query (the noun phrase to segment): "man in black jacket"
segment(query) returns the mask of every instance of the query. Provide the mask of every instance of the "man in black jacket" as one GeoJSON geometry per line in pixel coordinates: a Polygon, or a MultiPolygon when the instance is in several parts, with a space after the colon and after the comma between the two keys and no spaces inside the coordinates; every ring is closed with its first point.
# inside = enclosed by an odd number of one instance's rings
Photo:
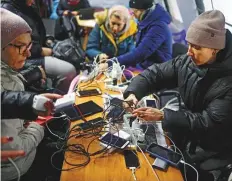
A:
{"type": "Polygon", "coordinates": [[[153,108],[140,108],[133,111],[134,115],[142,118],[148,121],[157,121],[162,120],[162,125],[168,131],[178,136],[180,140],[186,138],[197,143],[205,150],[216,152],[225,155],[224,152],[232,153],[232,143],[231,139],[232,135],[232,71],[232,36],[229,30],[225,30],[225,17],[220,11],[214,10],[203,13],[193,21],[188,30],[186,38],[189,44],[188,53],[172,60],[161,64],[154,64],[139,75],[135,77],[123,95],[127,101],[133,101],[134,104],[137,104],[138,100],[150,93],[166,88],[174,88],[178,87],[181,96],[186,106],[186,110],[181,110],[175,111],[168,109],[161,110],[153,108]]]}

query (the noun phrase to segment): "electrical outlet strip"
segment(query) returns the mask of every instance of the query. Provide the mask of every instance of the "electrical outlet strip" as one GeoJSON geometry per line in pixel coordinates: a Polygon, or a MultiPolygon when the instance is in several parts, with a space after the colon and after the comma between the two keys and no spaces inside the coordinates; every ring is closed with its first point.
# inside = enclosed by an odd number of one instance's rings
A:
{"type": "Polygon", "coordinates": [[[105,89],[108,90],[122,93],[125,91],[128,86],[128,85],[121,86],[115,85],[116,86],[112,85],[109,85],[105,84],[105,89]]]}
{"type": "Polygon", "coordinates": [[[62,111],[62,109],[68,106],[75,104],[76,95],[75,92],[73,92],[65,95],[61,98],[56,100],[55,104],[54,104],[56,111],[62,111]]]}

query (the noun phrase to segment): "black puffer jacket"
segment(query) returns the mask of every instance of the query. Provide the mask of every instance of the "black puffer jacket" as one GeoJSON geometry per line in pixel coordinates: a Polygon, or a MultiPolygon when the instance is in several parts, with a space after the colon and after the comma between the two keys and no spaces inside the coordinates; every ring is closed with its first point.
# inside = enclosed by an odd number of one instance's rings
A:
{"type": "Polygon", "coordinates": [[[57,10],[57,14],[60,16],[62,16],[64,11],[66,10],[73,11],[78,11],[80,9],[89,8],[90,6],[89,1],[87,0],[81,0],[75,5],[69,5],[67,1],[68,0],[60,0],[57,10]]]}
{"type": "Polygon", "coordinates": [[[7,9],[12,12],[20,16],[21,17],[28,23],[32,30],[32,39],[33,43],[31,51],[31,55],[30,59],[37,58],[41,57],[42,48],[45,44],[46,38],[46,32],[45,27],[40,16],[37,11],[37,9],[34,5],[30,7],[28,6],[26,6],[25,0],[4,0],[2,1],[1,2],[1,7],[7,9]]]}
{"type": "Polygon", "coordinates": [[[1,119],[13,119],[17,118],[29,120],[34,120],[38,117],[37,116],[34,112],[32,107],[33,101],[33,99],[36,94],[31,93],[23,91],[5,91],[1,92],[1,119]]]}
{"type": "Polygon", "coordinates": [[[232,100],[232,34],[227,30],[226,37],[226,47],[218,53],[216,61],[214,63],[198,67],[191,61],[191,58],[186,55],[182,55],[171,61],[166,62],[162,64],[155,64],[136,77],[125,92],[123,97],[127,97],[130,93],[134,93],[138,99],[140,99],[149,93],[157,91],[163,88],[173,88],[178,87],[182,98],[188,110],[173,111],[168,109],[164,109],[164,115],[163,126],[170,132],[174,131],[185,136],[189,136],[192,139],[196,139],[202,148],[213,151],[232,151],[232,100]]]}

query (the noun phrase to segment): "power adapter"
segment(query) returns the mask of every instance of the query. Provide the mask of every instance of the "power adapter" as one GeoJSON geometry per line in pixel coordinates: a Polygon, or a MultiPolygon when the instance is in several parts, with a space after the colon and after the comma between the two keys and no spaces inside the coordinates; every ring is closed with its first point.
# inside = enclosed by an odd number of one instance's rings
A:
{"type": "Polygon", "coordinates": [[[56,112],[60,112],[66,108],[64,107],[67,107],[71,105],[75,104],[76,95],[74,91],[73,93],[70,93],[65,95],[61,98],[56,100],[55,104],[54,104],[56,112]]]}

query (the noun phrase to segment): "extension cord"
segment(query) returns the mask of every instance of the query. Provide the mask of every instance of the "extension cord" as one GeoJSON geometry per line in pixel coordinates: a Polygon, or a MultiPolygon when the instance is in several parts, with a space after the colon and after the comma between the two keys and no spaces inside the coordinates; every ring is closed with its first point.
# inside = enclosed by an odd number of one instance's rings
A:
{"type": "Polygon", "coordinates": [[[56,100],[56,101],[54,105],[56,112],[62,111],[65,107],[75,104],[76,95],[75,92],[73,92],[65,95],[61,98],[56,100]]]}
{"type": "Polygon", "coordinates": [[[109,85],[105,84],[105,89],[108,90],[122,93],[125,91],[128,86],[127,85],[121,86],[114,85],[116,86],[112,85],[109,85]]]}

